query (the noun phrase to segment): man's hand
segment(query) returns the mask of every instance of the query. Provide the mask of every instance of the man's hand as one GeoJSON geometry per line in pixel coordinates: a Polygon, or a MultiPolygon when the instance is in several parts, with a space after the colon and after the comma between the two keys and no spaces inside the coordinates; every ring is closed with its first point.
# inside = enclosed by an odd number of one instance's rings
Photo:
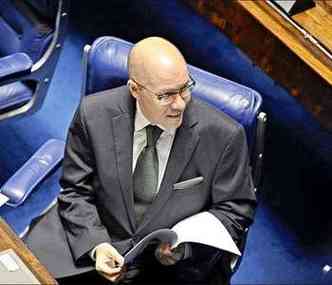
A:
{"type": "Polygon", "coordinates": [[[115,248],[111,245],[107,243],[104,243],[98,246],[97,246],[95,254],[96,258],[95,269],[96,267],[97,272],[107,279],[113,282],[119,281],[123,278],[125,271],[124,263],[124,259],[115,248]]]}
{"type": "Polygon", "coordinates": [[[177,247],[173,249],[172,250],[170,244],[166,243],[161,243],[157,248],[155,252],[155,256],[160,263],[166,266],[173,265],[184,258],[185,252],[185,245],[181,244],[177,247]]]}

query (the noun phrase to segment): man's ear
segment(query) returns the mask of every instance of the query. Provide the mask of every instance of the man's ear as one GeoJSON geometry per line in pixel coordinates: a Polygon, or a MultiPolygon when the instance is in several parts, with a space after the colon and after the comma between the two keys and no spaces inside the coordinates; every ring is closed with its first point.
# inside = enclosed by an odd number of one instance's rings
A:
{"type": "Polygon", "coordinates": [[[138,95],[138,88],[139,88],[135,82],[130,79],[127,81],[127,85],[132,96],[137,99],[138,95]]]}

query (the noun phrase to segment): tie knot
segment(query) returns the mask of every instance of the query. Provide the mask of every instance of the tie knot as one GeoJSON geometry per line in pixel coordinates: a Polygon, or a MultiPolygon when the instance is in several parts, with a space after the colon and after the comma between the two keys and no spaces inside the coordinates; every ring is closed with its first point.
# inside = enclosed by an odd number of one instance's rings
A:
{"type": "Polygon", "coordinates": [[[149,147],[154,147],[162,132],[162,131],[159,127],[150,125],[149,124],[146,128],[147,144],[146,146],[149,147]]]}

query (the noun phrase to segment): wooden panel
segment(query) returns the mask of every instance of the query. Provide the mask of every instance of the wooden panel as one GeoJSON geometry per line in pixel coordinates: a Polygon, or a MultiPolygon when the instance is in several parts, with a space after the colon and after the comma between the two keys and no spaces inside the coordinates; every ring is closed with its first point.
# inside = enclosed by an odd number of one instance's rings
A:
{"type": "Polygon", "coordinates": [[[310,42],[304,38],[302,34],[289,23],[286,21],[263,0],[250,1],[244,0],[240,0],[237,2],[254,17],[266,28],[271,32],[312,68],[323,78],[329,82],[332,86],[332,62],[310,42]]]}
{"type": "MultiPolygon", "coordinates": [[[[331,85],[309,66],[282,41],[278,38],[281,34],[286,29],[282,26],[275,25],[273,33],[257,20],[242,4],[245,2],[252,3],[246,5],[255,5],[256,1],[240,1],[224,0],[185,0],[185,2],[201,14],[206,17],[217,27],[231,39],[243,52],[247,54],[255,64],[261,68],[272,78],[285,88],[304,105],[304,107],[316,117],[321,123],[325,127],[332,130],[332,94],[331,85]]],[[[269,23],[275,23],[275,18],[268,18],[269,23]]],[[[313,55],[311,56],[321,65],[320,61],[313,55]]],[[[294,35],[288,34],[288,38],[294,38],[294,35]]],[[[298,43],[299,49],[304,49],[298,43]]]]}
{"type": "Polygon", "coordinates": [[[332,0],[320,0],[316,2],[316,6],[301,13],[292,16],[293,19],[314,36],[324,45],[332,52],[332,0]]]}
{"type": "Polygon", "coordinates": [[[0,251],[12,248],[32,272],[39,281],[43,284],[57,284],[56,280],[53,278],[47,270],[28,249],[24,244],[15,234],[10,228],[4,221],[0,216],[0,251]]]}

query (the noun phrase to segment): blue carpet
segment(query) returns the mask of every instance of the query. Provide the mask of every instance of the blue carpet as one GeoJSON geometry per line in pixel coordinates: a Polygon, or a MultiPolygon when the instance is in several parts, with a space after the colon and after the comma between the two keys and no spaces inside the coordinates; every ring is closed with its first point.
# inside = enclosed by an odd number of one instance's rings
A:
{"type": "Polygon", "coordinates": [[[324,274],[322,271],[323,265],[331,263],[332,249],[328,237],[322,244],[316,245],[303,245],[291,228],[286,225],[284,221],[263,202],[261,202],[258,208],[254,225],[251,227],[244,257],[238,271],[234,276],[232,280],[232,284],[332,284],[332,279],[331,274],[324,274]],[[325,248],[328,243],[330,248],[325,248]]]}
{"type": "MultiPolygon", "coordinates": [[[[261,191],[264,193],[259,205],[254,225],[250,229],[246,251],[240,267],[232,280],[232,284],[332,284],[332,273],[323,274],[322,269],[325,264],[332,264],[332,251],[331,232],[328,227],[316,227],[320,216],[314,215],[312,209],[317,206],[317,200],[322,193],[310,195],[302,189],[316,188],[317,184],[311,184],[304,177],[314,169],[300,166],[307,160],[316,161],[316,165],[320,165],[320,160],[310,153],[304,157],[300,142],[292,136],[292,128],[288,128],[286,115],[290,110],[284,110],[282,118],[278,118],[277,110],[272,109],[274,120],[269,122],[267,143],[268,153],[268,162],[266,166],[264,185],[261,191]],[[304,233],[309,235],[309,239],[303,239],[304,233]],[[286,167],[281,167],[286,162],[286,167]]],[[[31,116],[16,120],[0,122],[0,185],[4,183],[48,138],[64,139],[71,119],[80,99],[81,75],[81,59],[83,45],[102,35],[120,36],[128,40],[137,40],[142,34],[149,35],[151,28],[139,32],[129,28],[121,19],[134,15],[136,11],[130,10],[125,1],[113,1],[114,5],[112,12],[114,17],[110,17],[105,11],[111,12],[99,3],[91,12],[91,4],[87,8],[78,4],[79,8],[74,6],[74,17],[53,79],[47,97],[41,110],[31,116]]],[[[46,179],[25,202],[38,203],[38,194],[49,193],[50,200],[57,195],[59,188],[58,182],[59,171],[46,179]]],[[[20,223],[16,223],[14,230],[19,233],[28,222],[26,212],[25,203],[19,208],[14,210],[7,207],[0,208],[0,213],[10,224],[20,216],[20,223]]],[[[276,98],[272,95],[267,101],[267,107],[284,102],[293,104],[297,109],[302,119],[306,118],[301,107],[288,97],[276,98]]],[[[327,191],[326,182],[316,173],[317,180],[322,181],[317,189],[327,191]]],[[[316,139],[312,136],[309,141],[316,139]]],[[[305,119],[301,124],[305,124],[305,119]]]]}
{"type": "MultiPolygon", "coordinates": [[[[23,118],[0,122],[0,132],[1,136],[0,145],[0,185],[4,183],[9,177],[15,173],[26,160],[44,143],[51,138],[55,138],[65,140],[68,127],[80,99],[81,77],[81,62],[83,45],[87,42],[84,37],[78,34],[71,28],[68,35],[46,98],[44,104],[40,110],[34,114],[23,118]]],[[[43,210],[56,198],[60,190],[58,180],[62,169],[58,169],[53,175],[49,175],[32,193],[22,205],[15,209],[7,206],[0,207],[0,214],[13,228],[16,233],[22,233],[34,218],[43,210]]]]}

